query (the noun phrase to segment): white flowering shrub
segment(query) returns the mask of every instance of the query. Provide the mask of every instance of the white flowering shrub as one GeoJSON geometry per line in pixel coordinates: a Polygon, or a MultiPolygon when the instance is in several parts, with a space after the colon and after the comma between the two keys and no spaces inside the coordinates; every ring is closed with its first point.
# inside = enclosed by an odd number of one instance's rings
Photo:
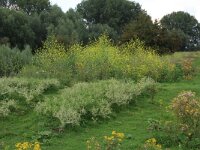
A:
{"type": "Polygon", "coordinates": [[[59,119],[62,127],[68,124],[73,125],[79,125],[83,118],[83,117],[90,118],[96,118],[94,119],[103,118],[108,118],[112,112],[112,107],[114,104],[120,106],[129,104],[132,101],[136,101],[136,97],[140,95],[144,92],[146,92],[149,87],[154,87],[155,83],[153,80],[146,78],[148,79],[142,79],[137,85],[131,81],[127,82],[115,80],[115,79],[99,81],[91,83],[79,83],[70,88],[66,88],[61,91],[57,96],[51,97],[45,97],[45,100],[38,103],[35,109],[39,114],[51,115],[52,116],[59,119]],[[141,91],[136,91],[136,89],[141,91]]]}
{"type": "Polygon", "coordinates": [[[8,100],[0,101],[0,117],[4,117],[8,116],[11,112],[10,108],[12,108],[10,107],[16,108],[17,106],[16,102],[14,100],[10,100],[6,99],[8,100]]]}
{"type": "Polygon", "coordinates": [[[59,81],[58,81],[54,79],[48,79],[42,80],[23,78],[0,78],[0,95],[1,99],[3,99],[9,97],[13,99],[17,99],[20,97],[24,98],[28,103],[32,101],[32,100],[46,91],[47,89],[52,88],[58,88],[60,85],[59,81]]]}

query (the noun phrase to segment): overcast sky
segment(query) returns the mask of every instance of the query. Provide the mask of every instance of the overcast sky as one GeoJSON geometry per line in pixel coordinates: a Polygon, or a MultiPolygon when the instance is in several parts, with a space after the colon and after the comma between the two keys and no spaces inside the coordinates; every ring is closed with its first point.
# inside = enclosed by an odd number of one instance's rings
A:
{"type": "MultiPolygon", "coordinates": [[[[192,15],[196,17],[196,18],[200,23],[200,0],[133,0],[138,3],[143,6],[141,7],[146,10],[148,14],[153,18],[151,19],[160,19],[165,15],[170,13],[174,11],[184,11],[188,12],[192,15]]],[[[56,4],[61,7],[64,12],[65,12],[70,8],[75,8],[77,4],[81,2],[83,0],[50,0],[52,4],[56,4]]]]}

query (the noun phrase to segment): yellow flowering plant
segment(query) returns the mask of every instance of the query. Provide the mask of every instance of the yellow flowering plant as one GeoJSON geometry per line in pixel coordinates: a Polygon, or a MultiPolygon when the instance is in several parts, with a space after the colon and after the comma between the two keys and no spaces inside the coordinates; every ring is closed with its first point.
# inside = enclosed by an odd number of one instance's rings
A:
{"type": "Polygon", "coordinates": [[[16,150],[41,150],[41,147],[39,142],[33,142],[35,143],[27,142],[20,142],[22,143],[18,142],[20,143],[16,143],[15,148],[16,146],[16,150]]]}
{"type": "MultiPolygon", "coordinates": [[[[173,99],[172,105],[171,107],[174,113],[178,119],[181,125],[187,126],[189,130],[186,131],[190,133],[186,133],[190,135],[189,136],[197,134],[200,135],[200,100],[197,98],[195,98],[195,93],[190,91],[183,91],[185,92],[181,92],[178,96],[173,99]]],[[[185,131],[184,129],[183,131],[185,131]]]]}
{"type": "MultiPolygon", "coordinates": [[[[180,93],[173,99],[171,104],[169,108],[173,113],[175,117],[176,121],[166,121],[161,127],[159,131],[155,131],[155,135],[154,135],[163,145],[167,147],[176,146],[178,144],[185,149],[199,149],[200,143],[199,144],[200,138],[200,99],[196,97],[194,92],[190,91],[184,91],[180,93]]],[[[155,143],[155,140],[153,140],[152,143],[155,143]]]]}
{"type": "Polygon", "coordinates": [[[158,144],[156,139],[154,138],[153,138],[146,140],[146,141],[143,148],[145,150],[162,150],[162,146],[159,144],[158,144]]]}
{"type": "Polygon", "coordinates": [[[111,132],[113,133],[109,136],[104,136],[104,142],[100,142],[95,138],[94,137],[89,140],[88,139],[86,143],[87,145],[87,150],[119,150],[123,141],[125,137],[125,134],[123,133],[118,132],[114,131],[111,132]]]}

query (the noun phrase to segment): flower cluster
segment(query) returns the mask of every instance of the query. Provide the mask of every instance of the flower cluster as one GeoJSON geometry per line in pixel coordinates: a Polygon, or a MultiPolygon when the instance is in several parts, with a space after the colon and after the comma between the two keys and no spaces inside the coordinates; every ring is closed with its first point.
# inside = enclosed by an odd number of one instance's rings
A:
{"type": "Polygon", "coordinates": [[[121,146],[121,142],[123,141],[125,137],[124,133],[119,133],[115,131],[112,131],[112,135],[110,136],[104,136],[104,137],[106,144],[106,150],[111,150],[119,148],[121,146]]]}
{"type": "Polygon", "coordinates": [[[104,136],[105,140],[111,142],[109,141],[117,140],[118,142],[122,142],[122,140],[123,140],[125,136],[124,133],[117,133],[116,131],[112,131],[112,135],[110,136],[104,136]]]}
{"type": "Polygon", "coordinates": [[[21,143],[17,143],[16,146],[15,144],[16,150],[41,150],[41,147],[39,142],[32,143],[30,142],[25,142],[21,143]]]}
{"type": "Polygon", "coordinates": [[[155,138],[151,138],[151,139],[146,140],[144,147],[146,150],[152,149],[153,150],[162,150],[162,146],[159,144],[158,144],[156,139],[155,138]]]}
{"type": "Polygon", "coordinates": [[[194,93],[190,91],[186,91],[188,92],[183,92],[179,94],[176,98],[174,98],[172,105],[172,109],[178,118],[181,119],[182,123],[189,123],[196,122],[196,120],[200,120],[200,101],[196,99],[195,98],[195,93],[194,93]]]}
{"type": "Polygon", "coordinates": [[[100,142],[95,138],[94,137],[89,140],[88,139],[86,143],[87,145],[87,150],[113,150],[120,149],[121,144],[125,137],[124,133],[119,133],[115,131],[112,131],[112,134],[109,136],[104,136],[104,142],[101,142],[100,140],[100,142]]]}

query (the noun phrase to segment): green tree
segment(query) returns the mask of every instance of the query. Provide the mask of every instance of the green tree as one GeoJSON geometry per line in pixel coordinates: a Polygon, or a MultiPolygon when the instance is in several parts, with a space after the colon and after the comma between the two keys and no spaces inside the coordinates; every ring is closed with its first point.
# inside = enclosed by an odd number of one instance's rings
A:
{"type": "Polygon", "coordinates": [[[30,15],[35,13],[39,13],[38,14],[42,12],[43,11],[48,10],[50,8],[50,4],[49,0],[16,0],[16,2],[19,8],[26,12],[26,13],[30,15]]]}
{"type": "Polygon", "coordinates": [[[87,40],[86,25],[84,21],[78,12],[77,12],[72,9],[71,9],[61,18],[59,19],[57,24],[51,24],[48,28],[48,35],[55,34],[58,41],[65,43],[65,46],[68,47],[73,44],[79,42],[84,42],[87,40]]]}
{"type": "Polygon", "coordinates": [[[153,42],[156,32],[154,32],[154,26],[150,16],[145,13],[141,13],[136,19],[125,25],[121,38],[122,42],[127,42],[131,40],[132,39],[140,39],[140,40],[145,42],[146,45],[152,46],[153,42]]]}
{"type": "Polygon", "coordinates": [[[180,11],[178,12],[174,12],[165,16],[161,19],[161,22],[162,28],[166,28],[168,31],[177,30],[184,32],[180,34],[182,34],[184,33],[187,38],[185,46],[183,50],[186,49],[196,49],[200,47],[200,25],[195,17],[190,15],[191,14],[184,12],[180,11]]]}
{"type": "Polygon", "coordinates": [[[82,15],[85,20],[86,18],[87,23],[90,24],[106,24],[111,27],[116,31],[119,33],[120,33],[123,26],[131,20],[134,20],[138,15],[138,14],[142,12],[141,6],[137,3],[131,1],[125,0],[83,0],[77,7],[77,11],[82,15]]]}
{"type": "Polygon", "coordinates": [[[16,46],[20,48],[21,50],[27,44],[32,46],[33,45],[34,37],[34,33],[30,27],[30,17],[24,13],[20,11],[11,10],[4,8],[0,8],[0,24],[1,22],[0,31],[0,39],[4,39],[7,38],[12,48],[16,46]]]}
{"type": "Polygon", "coordinates": [[[117,34],[117,32],[112,28],[106,24],[92,24],[88,26],[88,31],[87,29],[88,33],[88,39],[91,41],[97,39],[103,34],[105,34],[115,41],[118,39],[117,34]]]}

